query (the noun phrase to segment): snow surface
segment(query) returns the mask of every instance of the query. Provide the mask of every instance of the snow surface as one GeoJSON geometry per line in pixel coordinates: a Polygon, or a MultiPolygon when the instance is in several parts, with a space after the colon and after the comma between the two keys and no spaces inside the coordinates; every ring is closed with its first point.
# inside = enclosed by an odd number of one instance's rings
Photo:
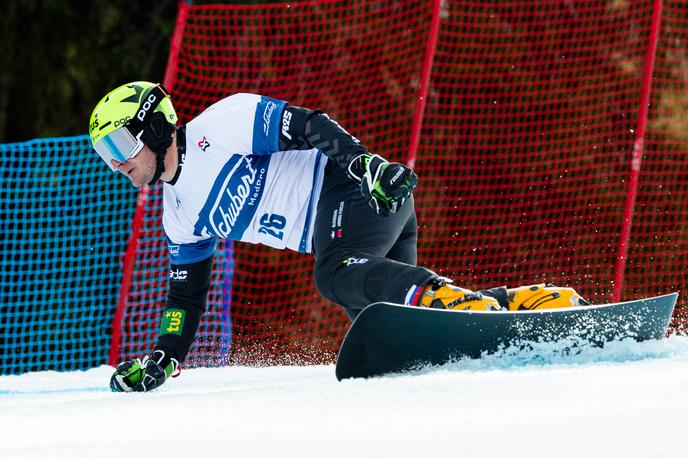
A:
{"type": "Polygon", "coordinates": [[[113,368],[105,366],[82,372],[46,372],[0,377],[0,457],[260,457],[264,456],[327,457],[387,456],[526,457],[688,457],[688,337],[673,337],[666,340],[640,343],[619,341],[602,349],[582,348],[573,353],[546,344],[530,352],[514,351],[477,360],[462,360],[440,368],[428,368],[418,373],[365,380],[336,381],[333,366],[247,368],[237,367],[187,370],[152,393],[111,393],[107,385],[113,368]]]}

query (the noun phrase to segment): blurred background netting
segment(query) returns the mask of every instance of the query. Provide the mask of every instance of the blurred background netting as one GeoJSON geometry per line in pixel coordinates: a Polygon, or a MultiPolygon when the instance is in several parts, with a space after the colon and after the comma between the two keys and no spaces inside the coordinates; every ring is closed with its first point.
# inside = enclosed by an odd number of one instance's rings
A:
{"type": "Polygon", "coordinates": [[[136,191],[116,174],[108,173],[97,155],[93,154],[88,136],[78,136],[0,145],[0,217],[2,232],[0,253],[0,374],[20,373],[33,370],[73,370],[93,367],[106,362],[111,339],[111,324],[121,283],[121,268],[119,254],[123,252],[129,235],[136,197],[136,191]]]}
{"type": "Polygon", "coordinates": [[[641,91],[641,84],[653,7],[652,2],[556,1],[480,1],[447,2],[442,20],[417,162],[418,174],[424,178],[418,197],[420,233],[420,260],[470,288],[478,289],[503,284],[514,285],[544,282],[573,286],[594,303],[611,302],[613,271],[617,253],[641,91]]]}
{"type": "Polygon", "coordinates": [[[680,291],[678,309],[674,315],[674,326],[685,330],[688,323],[688,303],[685,296],[688,285],[688,1],[665,0],[662,15],[659,44],[653,77],[652,97],[645,151],[640,174],[640,186],[633,224],[624,292],[624,297],[634,298],[665,291],[680,291]]]}
{"type": "MultiPolygon", "coordinates": [[[[419,262],[471,288],[545,281],[574,286],[596,303],[610,302],[614,286],[614,271],[626,199],[654,2],[636,1],[443,1],[436,46],[432,47],[432,2],[370,0],[276,3],[261,5],[182,5],[166,80],[182,120],[188,121],[212,103],[234,92],[252,92],[327,111],[374,152],[396,161],[408,161],[413,116],[418,104],[427,57],[434,51],[416,167],[422,181],[415,196],[419,221],[419,262]]],[[[686,148],[686,3],[666,2],[652,95],[652,108],[632,235],[624,300],[685,289],[687,185],[686,148]]],[[[311,257],[238,243],[233,250],[230,361],[248,364],[331,361],[348,323],[342,312],[319,297],[312,280],[311,257]]],[[[157,221],[160,202],[147,209],[146,217],[157,221]]],[[[155,279],[160,266],[135,274],[155,279]]],[[[129,297],[131,307],[152,299],[129,297]]],[[[146,248],[138,257],[151,258],[146,248]]]]}
{"type": "MultiPolygon", "coordinates": [[[[168,72],[174,103],[182,121],[188,121],[212,103],[235,92],[251,92],[285,100],[297,105],[324,109],[374,150],[394,160],[405,160],[419,74],[424,55],[421,44],[426,38],[431,12],[422,2],[409,1],[361,2],[354,7],[347,1],[250,6],[183,6],[186,10],[176,64],[168,72]]],[[[333,360],[349,319],[338,307],[321,299],[313,284],[311,256],[251,245],[235,244],[231,318],[231,361],[239,363],[313,363],[333,360]]],[[[163,271],[153,264],[149,270],[142,259],[168,259],[165,247],[159,245],[156,252],[147,247],[138,251],[136,274],[163,285],[163,271]]],[[[141,308],[164,301],[163,293],[155,297],[130,295],[128,307],[141,308]]],[[[160,188],[152,192],[155,203],[146,208],[146,219],[157,220],[161,213],[160,188]]],[[[135,279],[134,290],[151,290],[135,279]]],[[[131,320],[131,329],[138,329],[138,315],[131,320]]],[[[128,342],[128,331],[125,327],[122,342],[128,342]]],[[[122,351],[123,358],[136,352],[122,351]]]]}
{"type": "MultiPolygon", "coordinates": [[[[573,286],[595,303],[609,302],[613,298],[615,272],[637,131],[654,7],[662,2],[633,0],[471,0],[417,1],[405,0],[326,0],[244,5],[180,4],[165,80],[183,123],[232,92],[252,92],[327,111],[373,151],[392,160],[414,163],[421,180],[415,196],[419,225],[419,262],[469,288],[548,281],[573,286]],[[421,133],[418,152],[412,145],[414,132],[421,133]]],[[[0,369],[3,374],[46,369],[68,370],[91,367],[109,362],[144,355],[153,348],[167,291],[168,255],[161,223],[161,187],[155,185],[139,194],[120,176],[110,173],[91,152],[88,137],[79,136],[0,145],[0,199],[3,240],[0,249],[0,369]]],[[[319,297],[312,280],[312,257],[258,246],[219,242],[208,309],[185,366],[332,362],[349,321],[339,308],[319,297]]],[[[631,299],[674,291],[681,293],[673,327],[679,330],[688,320],[685,300],[688,239],[688,2],[667,0],[663,4],[647,128],[622,298],[631,299]]]]}

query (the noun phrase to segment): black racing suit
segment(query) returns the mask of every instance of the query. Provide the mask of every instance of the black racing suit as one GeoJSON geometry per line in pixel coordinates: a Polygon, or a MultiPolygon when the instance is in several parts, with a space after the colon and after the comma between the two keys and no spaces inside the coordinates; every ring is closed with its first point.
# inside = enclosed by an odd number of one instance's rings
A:
{"type": "MultiPolygon", "coordinates": [[[[283,111],[280,150],[284,151],[317,148],[329,158],[317,210],[313,238],[313,253],[316,259],[315,282],[318,289],[325,298],[344,307],[352,320],[362,309],[371,303],[381,301],[403,303],[410,290],[428,284],[437,274],[416,265],[417,222],[412,197],[398,211],[388,217],[379,216],[368,204],[360,191],[360,185],[349,176],[348,168],[353,159],[362,154],[369,154],[363,145],[323,112],[288,105],[283,111]]],[[[211,258],[197,263],[171,266],[172,272],[187,271],[183,282],[171,275],[167,309],[185,309],[186,317],[181,334],[164,334],[159,336],[156,349],[162,349],[170,357],[183,361],[191,345],[206,304],[212,262],[211,258]]],[[[183,126],[178,131],[178,145],[185,145],[183,126]]]]}
{"type": "Polygon", "coordinates": [[[329,300],[343,306],[352,320],[364,307],[374,302],[384,301],[403,304],[411,286],[426,285],[435,274],[424,268],[416,267],[417,255],[417,222],[412,198],[398,212],[386,217],[379,216],[368,204],[361,194],[359,185],[351,180],[343,168],[331,167],[331,171],[326,176],[318,205],[314,232],[315,282],[321,294],[329,300]]]}

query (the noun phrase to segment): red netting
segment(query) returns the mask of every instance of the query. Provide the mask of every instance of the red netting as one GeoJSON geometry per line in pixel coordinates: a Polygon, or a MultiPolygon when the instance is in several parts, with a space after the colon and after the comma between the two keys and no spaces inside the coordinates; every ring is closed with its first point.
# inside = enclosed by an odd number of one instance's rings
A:
{"type": "MultiPolygon", "coordinates": [[[[641,168],[639,193],[635,211],[624,293],[625,297],[634,298],[662,292],[677,291],[685,293],[688,286],[688,50],[688,3],[680,0],[665,0],[662,15],[659,44],[653,77],[652,97],[645,151],[641,168]]],[[[688,324],[688,303],[681,293],[674,325],[684,327],[688,324]]]]}
{"type": "MultiPolygon", "coordinates": [[[[421,179],[417,193],[420,262],[470,288],[544,281],[572,285],[596,303],[612,299],[614,274],[640,104],[654,2],[581,0],[539,1],[444,1],[433,13],[434,2],[361,0],[306,2],[260,5],[188,6],[183,2],[167,80],[182,121],[186,121],[220,98],[235,92],[253,92],[328,111],[372,150],[393,160],[406,161],[423,83],[424,67],[434,52],[425,107],[416,166],[421,179]],[[432,28],[434,14],[440,14],[438,34],[432,28]]],[[[648,134],[630,248],[624,299],[684,289],[688,232],[686,227],[688,172],[686,153],[686,40],[688,33],[685,3],[669,2],[665,5],[655,74],[648,134]]],[[[231,285],[232,360],[247,363],[331,360],[347,322],[339,308],[320,299],[312,283],[312,257],[236,244],[231,273],[216,273],[214,316],[220,316],[231,285]]],[[[126,343],[147,306],[161,303],[164,265],[140,259],[165,259],[163,247],[140,246],[129,308],[136,309],[122,338],[126,343]]],[[[150,240],[153,220],[159,219],[159,201],[148,206],[142,240],[150,240]]]]}
{"type": "Polygon", "coordinates": [[[470,288],[544,281],[571,285],[595,302],[608,302],[611,298],[613,271],[627,187],[630,153],[633,144],[652,4],[640,1],[636,8],[615,8],[602,1],[508,2],[482,1],[449,3],[441,27],[416,169],[425,180],[418,196],[421,231],[421,259],[470,288]],[[450,247],[444,256],[438,256],[438,246],[450,247]]]}

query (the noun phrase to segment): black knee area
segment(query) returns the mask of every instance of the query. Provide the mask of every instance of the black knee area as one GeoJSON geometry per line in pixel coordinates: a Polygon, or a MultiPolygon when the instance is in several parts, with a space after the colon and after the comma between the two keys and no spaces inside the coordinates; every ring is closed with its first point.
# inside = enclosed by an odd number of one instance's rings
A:
{"type": "Polygon", "coordinates": [[[354,250],[342,250],[330,254],[316,263],[315,276],[316,285],[323,296],[329,300],[350,309],[360,310],[374,302],[380,301],[398,303],[403,303],[406,295],[412,286],[425,285],[435,274],[427,269],[410,265],[382,257],[371,256],[354,250]]]}
{"type": "Polygon", "coordinates": [[[323,297],[329,301],[344,307],[344,311],[352,322],[362,309],[355,309],[347,307],[341,303],[334,293],[334,280],[336,269],[330,264],[337,264],[336,262],[328,261],[322,262],[318,261],[315,266],[314,277],[315,283],[318,290],[323,297]]]}
{"type": "Polygon", "coordinates": [[[329,254],[325,257],[316,261],[314,276],[316,286],[323,297],[342,306],[358,308],[355,304],[359,302],[359,297],[365,295],[366,286],[370,283],[370,272],[376,270],[372,267],[378,259],[354,250],[341,250],[329,254]],[[354,271],[359,272],[358,280],[352,283],[352,278],[341,278],[342,269],[352,269],[343,277],[349,277],[354,271]],[[346,291],[346,297],[342,297],[341,291],[346,291]],[[338,296],[336,290],[340,292],[338,296]]]}
{"type": "Polygon", "coordinates": [[[314,279],[317,289],[324,298],[334,303],[342,305],[334,293],[334,289],[333,284],[337,266],[337,261],[340,257],[335,254],[322,259],[316,260],[314,271],[314,279]]]}

